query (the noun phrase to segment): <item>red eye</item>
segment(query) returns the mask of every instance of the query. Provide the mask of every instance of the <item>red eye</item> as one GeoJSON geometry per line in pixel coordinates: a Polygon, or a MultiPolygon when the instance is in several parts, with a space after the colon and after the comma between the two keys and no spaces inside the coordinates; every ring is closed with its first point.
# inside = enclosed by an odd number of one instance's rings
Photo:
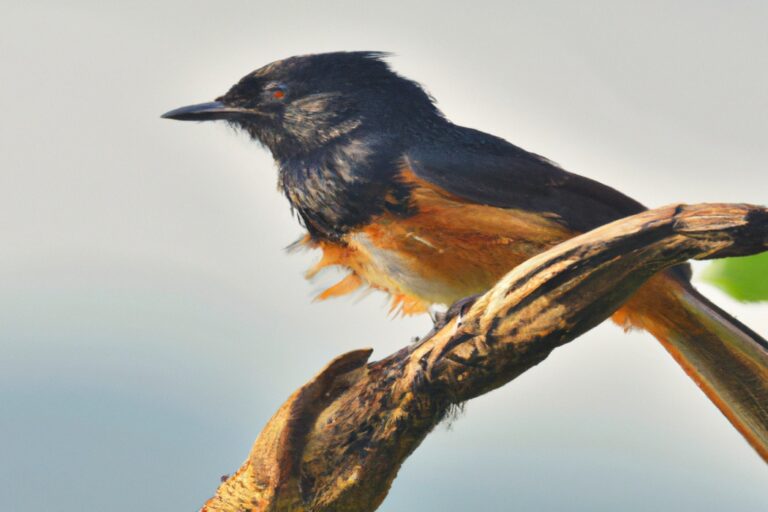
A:
{"type": "Polygon", "coordinates": [[[281,90],[277,90],[273,92],[272,96],[276,99],[283,99],[285,95],[285,92],[281,90]]]}

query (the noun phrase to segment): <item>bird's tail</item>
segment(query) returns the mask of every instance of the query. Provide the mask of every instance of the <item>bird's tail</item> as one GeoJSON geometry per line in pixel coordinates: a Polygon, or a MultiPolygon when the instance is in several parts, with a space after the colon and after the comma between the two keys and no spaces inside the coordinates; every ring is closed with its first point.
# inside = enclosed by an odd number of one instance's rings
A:
{"type": "Polygon", "coordinates": [[[686,372],[763,458],[768,463],[768,342],[743,324],[715,305],[697,291],[688,283],[675,278],[670,272],[653,277],[614,317],[617,322],[642,328],[654,335],[686,372]]]}

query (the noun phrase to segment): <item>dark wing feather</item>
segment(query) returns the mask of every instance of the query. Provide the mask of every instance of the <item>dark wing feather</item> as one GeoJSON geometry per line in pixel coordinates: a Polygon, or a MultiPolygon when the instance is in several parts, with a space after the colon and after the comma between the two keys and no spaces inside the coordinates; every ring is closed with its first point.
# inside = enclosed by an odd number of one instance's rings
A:
{"type": "Polygon", "coordinates": [[[566,171],[544,158],[513,145],[502,139],[471,129],[449,125],[437,141],[414,145],[407,151],[406,156],[413,172],[419,177],[469,201],[496,207],[518,209],[549,214],[573,231],[584,232],[617,219],[646,210],[642,204],[612,188],[590,179],[566,171]]]}

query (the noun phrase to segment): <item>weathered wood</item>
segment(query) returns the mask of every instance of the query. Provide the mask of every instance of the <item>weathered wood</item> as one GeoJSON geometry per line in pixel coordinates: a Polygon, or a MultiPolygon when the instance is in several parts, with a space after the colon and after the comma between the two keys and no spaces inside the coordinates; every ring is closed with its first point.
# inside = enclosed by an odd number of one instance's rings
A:
{"type": "Polygon", "coordinates": [[[287,400],[261,433],[243,466],[222,484],[202,511],[311,511],[374,511],[384,499],[402,463],[446,414],[450,407],[503,385],[546,358],[553,349],[572,340],[606,319],[643,283],[656,272],[687,260],[750,254],[768,249],[768,209],[747,205],[713,204],[665,207],[629,217],[570,240],[518,266],[463,313],[420,342],[408,346],[380,361],[367,363],[371,350],[360,350],[340,356],[287,400]]]}

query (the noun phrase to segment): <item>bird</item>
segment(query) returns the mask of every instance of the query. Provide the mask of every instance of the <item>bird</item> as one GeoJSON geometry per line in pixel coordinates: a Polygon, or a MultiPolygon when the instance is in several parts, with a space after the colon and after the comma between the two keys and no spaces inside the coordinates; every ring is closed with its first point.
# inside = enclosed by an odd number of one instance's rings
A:
{"type": "MultiPolygon", "coordinates": [[[[426,312],[436,305],[458,304],[491,288],[498,280],[518,264],[570,238],[615,220],[647,210],[641,203],[607,185],[563,169],[555,163],[496,136],[452,123],[420,84],[393,71],[384,52],[342,51],[293,56],[267,64],[245,76],[214,101],[183,107],[164,113],[163,118],[187,121],[224,120],[270,150],[278,171],[278,184],[307,233],[294,245],[322,251],[321,260],[306,273],[310,278],[326,267],[341,267],[349,272],[343,279],[318,295],[320,299],[344,295],[366,286],[389,293],[394,309],[407,315],[426,312]]],[[[646,330],[658,340],[764,460],[768,461],[768,342],[697,291],[690,282],[690,270],[681,265],[653,276],[611,317],[619,326],[646,330]]]]}

